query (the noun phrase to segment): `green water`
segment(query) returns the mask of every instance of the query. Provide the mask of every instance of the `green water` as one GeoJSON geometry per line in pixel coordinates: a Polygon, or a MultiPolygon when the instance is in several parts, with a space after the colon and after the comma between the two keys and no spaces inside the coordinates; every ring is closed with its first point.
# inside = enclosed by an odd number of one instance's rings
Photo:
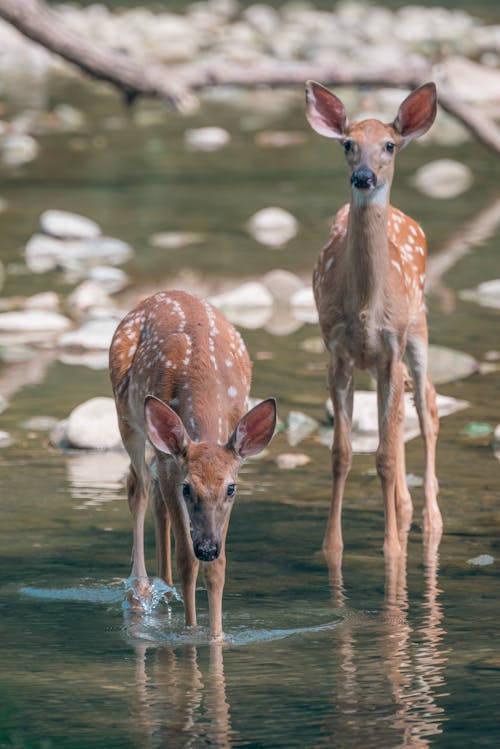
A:
{"type": "MultiPolygon", "coordinates": [[[[297,448],[313,458],[309,465],[291,472],[277,470],[273,457],[289,449],[284,432],[277,435],[267,456],[245,466],[229,532],[224,618],[227,643],[222,647],[208,645],[206,593],[197,592],[201,633],[184,631],[181,604],[141,620],[130,619],[122,610],[121,582],[129,573],[131,532],[123,481],[124,459],[119,455],[63,455],[47,446],[46,435],[21,426],[32,415],[64,416],[87,397],[111,394],[106,372],[62,364],[50,348],[29,362],[0,365],[0,392],[9,391],[9,408],[1,415],[1,428],[10,432],[15,444],[0,450],[2,669],[0,680],[0,746],[74,749],[128,747],[364,748],[427,747],[495,747],[500,745],[498,616],[499,536],[499,465],[487,438],[474,440],[460,433],[469,422],[500,423],[500,373],[478,374],[438,388],[442,393],[470,401],[468,410],[442,420],[437,463],[445,530],[440,549],[424,553],[420,531],[421,489],[414,489],[415,511],[406,564],[386,571],[382,554],[383,511],[373,456],[356,456],[347,489],[344,513],[345,550],[342,582],[319,554],[329,501],[330,477],[328,449],[310,439],[297,448]],[[491,566],[477,567],[466,562],[483,553],[497,558],[491,566]]],[[[291,110],[266,114],[208,102],[197,116],[183,120],[168,112],[157,125],[140,126],[124,115],[117,97],[73,89],[53,89],[51,101],[70,100],[88,111],[89,125],[84,133],[42,136],[40,158],[16,172],[0,169],[0,193],[9,203],[1,217],[1,255],[5,264],[22,262],[22,250],[44,208],[72,209],[95,218],[108,233],[131,242],[137,253],[126,269],[135,283],[120,299],[125,307],[138,292],[166,288],[187,274],[213,291],[222,278],[243,280],[282,266],[307,278],[326,235],[331,214],[348,194],[340,151],[306,130],[299,91],[291,110]],[[243,226],[254,210],[276,204],[296,214],[301,228],[296,238],[280,250],[268,250],[251,239],[243,226]],[[182,144],[183,129],[202,124],[227,126],[233,137],[226,149],[210,154],[187,152],[182,144]],[[150,234],[166,229],[204,232],[205,244],[176,251],[155,251],[147,244],[150,234]],[[254,131],[270,127],[308,132],[305,144],[285,149],[258,149],[254,131]],[[109,128],[110,116],[119,118],[118,128],[109,128]]],[[[451,148],[413,145],[400,156],[392,201],[423,223],[433,254],[498,197],[498,163],[477,144],[451,148]],[[411,174],[424,162],[442,156],[467,162],[474,171],[474,186],[460,198],[442,202],[421,196],[410,184],[411,174]]],[[[302,343],[319,332],[309,323],[281,338],[263,330],[241,330],[254,361],[254,395],[278,397],[280,417],[297,408],[325,422],[325,356],[304,352],[302,343]]],[[[445,307],[439,297],[429,299],[431,341],[470,353],[481,361],[486,352],[500,348],[498,312],[459,300],[454,292],[500,276],[498,228],[443,278],[455,306],[445,307]]],[[[65,294],[71,288],[59,274],[35,276],[21,273],[9,275],[2,295],[28,294],[51,288],[65,294]]],[[[408,443],[408,471],[422,474],[421,444],[418,439],[408,443]]],[[[146,554],[150,572],[154,574],[153,527],[148,521],[146,554]]],[[[141,111],[160,111],[149,103],[141,111]]]]}

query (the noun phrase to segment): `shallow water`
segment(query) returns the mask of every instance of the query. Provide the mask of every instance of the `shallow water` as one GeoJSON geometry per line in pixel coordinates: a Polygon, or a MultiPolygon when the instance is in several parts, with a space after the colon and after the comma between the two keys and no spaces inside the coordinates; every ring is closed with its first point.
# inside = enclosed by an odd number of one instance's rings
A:
{"type": "MultiPolygon", "coordinates": [[[[206,594],[198,591],[200,630],[185,631],[180,602],[160,606],[145,617],[136,617],[122,607],[129,568],[131,532],[123,480],[127,460],[120,454],[62,454],[48,447],[45,433],[21,426],[32,415],[65,417],[70,409],[90,396],[111,394],[106,372],[62,363],[50,347],[28,362],[0,365],[0,391],[10,397],[1,425],[15,440],[0,451],[3,653],[2,660],[0,745],[38,748],[137,747],[371,747],[496,747],[500,743],[498,617],[499,531],[499,464],[487,438],[472,439],[461,433],[469,422],[500,422],[498,370],[439,386],[440,392],[470,402],[469,409],[442,419],[438,461],[445,532],[439,549],[423,549],[420,529],[421,489],[414,489],[415,513],[405,562],[386,570],[382,554],[383,515],[373,456],[357,455],[347,487],[344,514],[345,553],[342,573],[328,566],[319,552],[328,507],[330,482],[328,450],[313,437],[297,447],[312,458],[311,464],[291,472],[278,470],[272,458],[289,449],[284,431],[276,436],[268,455],[245,466],[228,537],[228,571],[224,604],[225,644],[208,644],[206,594]],[[489,553],[495,562],[483,567],[467,561],[489,553]]],[[[265,113],[211,102],[187,121],[168,113],[158,125],[139,126],[125,117],[116,98],[102,94],[92,99],[80,88],[71,93],[75,104],[91,104],[89,128],[80,135],[44,135],[39,159],[16,172],[0,171],[0,193],[10,204],[2,223],[2,259],[18,268],[7,280],[3,295],[29,294],[52,287],[64,294],[71,288],[62,276],[34,276],[21,272],[22,249],[45,207],[79,210],[137,249],[128,269],[135,286],[121,296],[125,306],[141,291],[167,287],[180,277],[212,293],[224,279],[253,277],[279,266],[307,277],[326,234],[331,213],[348,195],[341,157],[332,144],[308,133],[304,145],[281,149],[259,149],[254,142],[255,131],[266,128],[306,130],[299,96],[286,115],[276,107],[265,113]],[[269,250],[250,239],[243,226],[254,211],[273,203],[289,210],[300,220],[301,232],[282,250],[269,250]],[[214,154],[187,153],[181,141],[185,126],[219,123],[234,135],[228,147],[214,154]],[[146,241],[152,233],[166,229],[204,232],[206,243],[179,251],[154,251],[146,241]],[[110,129],[110,116],[121,119],[118,129],[110,129]]],[[[399,159],[393,202],[422,221],[433,255],[499,197],[496,165],[481,147],[470,144],[457,148],[413,145],[399,159]],[[422,162],[444,156],[468,162],[474,172],[474,187],[456,200],[436,201],[418,194],[408,180],[422,162]]],[[[500,275],[498,227],[444,276],[445,292],[429,299],[431,341],[465,351],[482,361],[486,352],[500,349],[498,311],[460,300],[455,293],[500,275]]],[[[282,419],[291,408],[303,410],[326,424],[324,355],[307,353],[301,345],[319,331],[307,323],[284,336],[263,329],[242,331],[254,361],[254,396],[277,395],[282,419]]],[[[407,444],[408,471],[422,475],[421,444],[416,439],[407,444]]],[[[153,527],[147,523],[147,562],[154,575],[153,527]]],[[[68,98],[68,91],[55,90],[50,96],[68,98]]],[[[142,105],[157,116],[158,108],[142,105]]]]}

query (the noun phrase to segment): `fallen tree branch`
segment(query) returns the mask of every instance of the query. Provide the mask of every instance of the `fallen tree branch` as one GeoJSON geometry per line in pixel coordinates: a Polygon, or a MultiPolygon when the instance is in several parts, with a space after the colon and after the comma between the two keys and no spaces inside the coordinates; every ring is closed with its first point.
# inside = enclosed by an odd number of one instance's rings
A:
{"type": "MultiPolygon", "coordinates": [[[[126,55],[82,38],[70,29],[41,0],[0,0],[0,17],[7,21],[28,38],[61,57],[95,79],[107,82],[122,92],[129,103],[139,96],[156,97],[180,110],[186,110],[193,104],[194,93],[213,86],[266,87],[302,86],[307,79],[315,79],[326,85],[375,86],[412,88],[434,77],[431,66],[423,61],[403,69],[393,68],[369,70],[343,66],[292,61],[277,61],[249,66],[237,65],[211,65],[195,63],[167,67],[159,64],[142,66],[126,55]]],[[[443,109],[463,123],[476,139],[493,152],[500,153],[500,129],[495,122],[461,100],[444,84],[438,86],[440,103],[443,109]]]]}

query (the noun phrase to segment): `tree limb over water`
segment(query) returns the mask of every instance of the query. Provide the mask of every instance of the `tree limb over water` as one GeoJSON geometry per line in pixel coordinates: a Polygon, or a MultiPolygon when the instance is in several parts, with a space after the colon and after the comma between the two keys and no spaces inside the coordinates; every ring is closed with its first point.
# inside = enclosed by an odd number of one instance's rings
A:
{"type": "MultiPolygon", "coordinates": [[[[189,109],[196,100],[195,94],[205,88],[223,86],[234,86],[246,88],[267,87],[302,86],[307,79],[316,79],[326,85],[375,86],[413,88],[433,77],[432,66],[424,61],[404,67],[391,67],[368,70],[353,67],[293,61],[273,61],[249,65],[192,63],[168,66],[160,64],[141,65],[125,54],[83,38],[67,26],[40,0],[0,0],[0,16],[28,38],[61,57],[95,79],[109,83],[123,93],[129,103],[141,96],[157,98],[181,111],[189,109]]],[[[500,154],[500,127],[492,120],[457,97],[445,83],[439,83],[439,101],[443,109],[460,121],[476,139],[493,152],[500,154]]]]}

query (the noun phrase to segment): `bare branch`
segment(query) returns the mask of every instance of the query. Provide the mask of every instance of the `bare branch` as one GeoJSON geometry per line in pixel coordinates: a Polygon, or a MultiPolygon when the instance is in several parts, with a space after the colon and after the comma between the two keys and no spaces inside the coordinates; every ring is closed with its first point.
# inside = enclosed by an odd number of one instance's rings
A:
{"type": "MultiPolygon", "coordinates": [[[[107,82],[123,92],[129,102],[139,96],[156,97],[181,110],[188,109],[194,99],[194,92],[216,86],[235,86],[247,88],[262,87],[302,86],[306,79],[316,79],[327,85],[378,86],[412,88],[432,78],[432,67],[425,62],[402,68],[360,69],[353,67],[293,61],[277,61],[249,66],[193,63],[168,67],[161,64],[142,66],[126,55],[104,47],[80,36],[70,29],[40,0],[0,0],[0,16],[33,41],[61,57],[95,79],[107,82]]],[[[439,88],[439,100],[442,108],[461,121],[477,140],[495,153],[500,153],[500,129],[495,122],[462,101],[443,83],[439,88]]]]}

